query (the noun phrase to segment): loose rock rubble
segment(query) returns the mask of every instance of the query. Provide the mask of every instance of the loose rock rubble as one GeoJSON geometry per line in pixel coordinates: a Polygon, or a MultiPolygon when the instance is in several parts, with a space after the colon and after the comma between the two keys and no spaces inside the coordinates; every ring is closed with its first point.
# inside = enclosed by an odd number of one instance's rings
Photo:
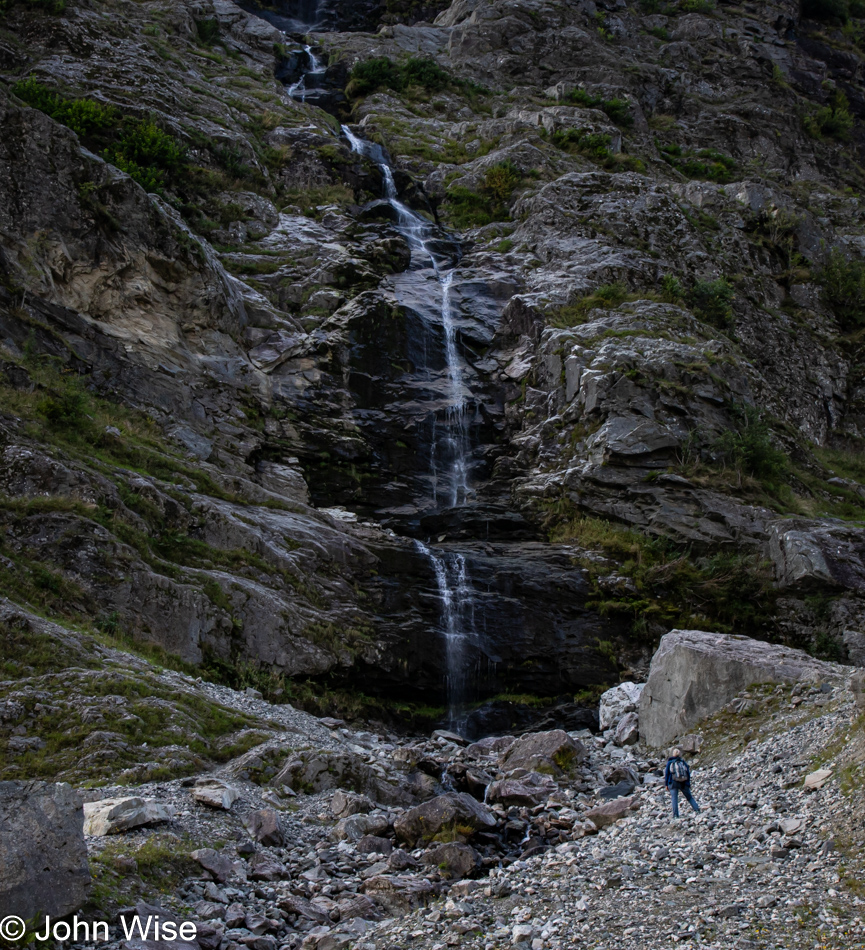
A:
{"type": "MultiPolygon", "coordinates": [[[[378,734],[322,722],[285,706],[272,709],[306,735],[273,739],[206,776],[140,786],[132,803],[167,814],[163,825],[88,839],[99,905],[95,918],[156,908],[164,917],[196,920],[200,950],[390,950],[395,947],[560,950],[576,946],[653,949],[686,940],[708,948],[865,947],[864,903],[857,886],[863,863],[861,801],[847,796],[865,754],[855,688],[827,683],[751,686],[690,738],[703,751],[690,757],[699,816],[682,801],[682,819],[673,822],[662,776],[664,757],[642,745],[616,746],[613,728],[602,734],[556,730],[515,737],[494,737],[470,744],[445,732],[424,740],[378,734]],[[297,758],[318,756],[362,759],[369,787],[295,791],[283,782],[297,758]],[[181,856],[183,875],[160,894],[138,882],[152,849],[161,849],[166,865],[181,856]],[[394,788],[402,775],[412,805],[376,800],[376,791],[394,788]],[[314,750],[310,735],[327,737],[326,747],[314,750]],[[427,786],[407,778],[417,771],[431,779],[427,786]]],[[[102,803],[117,791],[102,788],[85,795],[102,803]]],[[[255,702],[265,715],[263,701],[234,693],[239,704],[255,702]]],[[[111,947],[125,944],[115,923],[111,947]]]]}

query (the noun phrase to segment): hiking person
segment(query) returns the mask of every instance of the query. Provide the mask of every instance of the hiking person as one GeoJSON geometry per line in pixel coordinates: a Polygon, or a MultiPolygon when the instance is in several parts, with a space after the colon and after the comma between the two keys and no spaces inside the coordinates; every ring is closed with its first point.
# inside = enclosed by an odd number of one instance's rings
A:
{"type": "Polygon", "coordinates": [[[690,769],[686,761],[682,757],[681,749],[673,748],[665,766],[665,783],[671,794],[673,816],[674,820],[679,818],[679,793],[681,792],[687,800],[695,813],[699,813],[700,809],[691,792],[690,786],[691,782],[690,769]]]}

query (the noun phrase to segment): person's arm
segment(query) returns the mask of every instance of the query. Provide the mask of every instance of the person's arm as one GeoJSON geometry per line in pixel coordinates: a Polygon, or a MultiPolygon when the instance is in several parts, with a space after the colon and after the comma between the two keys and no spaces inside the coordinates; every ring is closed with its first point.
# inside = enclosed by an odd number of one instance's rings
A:
{"type": "Polygon", "coordinates": [[[668,789],[671,783],[670,776],[670,759],[668,759],[666,763],[664,776],[665,780],[665,785],[668,789]]]}

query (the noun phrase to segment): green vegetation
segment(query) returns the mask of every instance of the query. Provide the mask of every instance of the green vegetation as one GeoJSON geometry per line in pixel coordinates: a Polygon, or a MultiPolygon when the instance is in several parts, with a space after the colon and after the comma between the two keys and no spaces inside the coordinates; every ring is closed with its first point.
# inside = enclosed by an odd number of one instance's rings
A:
{"type": "Polygon", "coordinates": [[[104,157],[135,180],[148,192],[163,193],[167,179],[186,163],[186,149],[171,136],[162,131],[150,120],[142,120],[132,125],[127,124],[122,130],[116,143],[104,151],[104,157]]]}
{"type": "Polygon", "coordinates": [[[732,158],[714,149],[683,149],[680,145],[674,144],[665,145],[657,143],[662,159],[688,178],[708,180],[726,183],[735,180],[736,164],[732,158]]]}
{"type": "Polygon", "coordinates": [[[201,845],[198,841],[168,833],[158,833],[150,836],[140,844],[131,843],[123,835],[109,840],[101,850],[93,852],[89,858],[93,885],[90,901],[96,908],[113,913],[123,906],[128,906],[142,899],[152,899],[155,894],[171,894],[184,879],[197,873],[199,867],[189,854],[201,845]]]}
{"type": "Polygon", "coordinates": [[[451,224],[458,229],[464,229],[483,226],[494,221],[505,221],[510,219],[509,204],[513,192],[524,178],[520,170],[512,161],[504,161],[487,169],[477,192],[463,186],[452,186],[446,193],[444,209],[451,224]]]}
{"type": "Polygon", "coordinates": [[[630,103],[626,100],[616,98],[608,100],[593,95],[581,88],[577,88],[567,95],[565,101],[590,108],[597,108],[605,112],[610,119],[616,124],[625,127],[632,127],[634,120],[630,103]]]}
{"type": "Polygon", "coordinates": [[[629,294],[624,284],[618,282],[599,286],[596,290],[573,303],[561,307],[556,310],[549,321],[550,325],[559,328],[571,327],[584,323],[590,311],[596,309],[613,309],[629,298],[629,294]]]}
{"type": "Polygon", "coordinates": [[[212,18],[208,18],[195,21],[196,29],[199,40],[204,46],[211,46],[220,38],[220,31],[218,19],[212,18]]]}
{"type": "Polygon", "coordinates": [[[412,57],[401,63],[397,63],[386,57],[379,57],[357,63],[352,70],[346,90],[347,96],[353,99],[368,95],[381,89],[390,89],[396,92],[404,92],[414,87],[430,92],[439,92],[448,87],[452,82],[450,75],[432,59],[412,57]]]}
{"type": "Polygon", "coordinates": [[[784,477],[788,473],[789,463],[787,456],[773,443],[771,430],[765,417],[756,407],[748,405],[736,405],[733,409],[737,427],[724,431],[714,442],[713,446],[724,463],[739,473],[773,483],[784,477]]]}
{"type": "Polygon", "coordinates": [[[639,158],[622,153],[613,153],[610,149],[611,139],[609,135],[598,133],[590,133],[583,129],[569,128],[555,130],[550,139],[555,146],[565,151],[584,156],[612,171],[632,171],[640,173],[645,172],[645,165],[639,158]]]}
{"type": "MultiPolygon", "coordinates": [[[[209,158],[220,170],[190,164],[187,146],[159,127],[153,119],[139,119],[123,115],[116,107],[90,99],[70,97],[31,78],[14,83],[12,91],[19,98],[75,131],[86,146],[128,174],[146,190],[168,197],[189,217],[200,219],[204,217],[195,202],[220,190],[228,190],[234,181],[249,181],[256,177],[238,150],[219,145],[199,134],[189,133],[195,147],[209,158]]],[[[92,205],[98,210],[98,202],[92,205]]]]}
{"type": "Polygon", "coordinates": [[[847,331],[859,328],[865,323],[865,260],[849,260],[838,247],[831,249],[828,259],[819,276],[822,285],[824,302],[833,310],[843,330],[847,331]]]}
{"type": "Polygon", "coordinates": [[[69,99],[64,97],[38,81],[31,77],[15,83],[12,87],[12,92],[23,101],[69,127],[81,137],[89,135],[97,131],[111,127],[117,120],[116,111],[113,106],[88,99],[69,99]]]}
{"type": "Polygon", "coordinates": [[[600,286],[591,293],[554,311],[549,324],[559,328],[571,327],[584,323],[592,309],[614,309],[624,302],[642,299],[659,300],[666,303],[689,306],[699,318],[716,327],[723,329],[728,325],[732,315],[731,305],[735,295],[733,288],[723,277],[712,281],[698,280],[691,289],[687,290],[678,278],[672,275],[663,275],[660,292],[648,290],[629,292],[623,283],[617,282],[600,286]]]}
{"type": "Polygon", "coordinates": [[[164,683],[152,668],[127,669],[104,657],[93,635],[69,633],[62,638],[41,632],[25,620],[0,623],[0,649],[3,676],[14,684],[26,676],[38,684],[44,676],[52,683],[52,705],[46,708],[38,704],[38,689],[21,700],[25,715],[32,719],[31,732],[43,742],[42,747],[11,756],[6,748],[8,737],[0,737],[0,779],[73,777],[77,781],[117,776],[120,769],[131,770],[121,781],[142,780],[137,773],[151,772],[154,760],[167,777],[186,774],[201,768],[206,761],[225,761],[269,737],[270,729],[251,717],[235,713],[194,692],[164,683]],[[87,741],[93,732],[111,734],[109,754],[82,756],[82,748],[101,748],[87,741]],[[99,716],[83,715],[89,707],[99,709],[99,716]],[[181,735],[187,751],[177,749],[181,735]],[[104,703],[107,696],[116,697],[111,703],[104,703]]]}
{"type": "Polygon", "coordinates": [[[807,133],[818,140],[828,137],[844,142],[849,141],[854,122],[854,118],[849,109],[849,102],[846,95],[840,89],[833,89],[830,94],[828,103],[816,111],[805,116],[803,120],[803,124],[807,133]]]}
{"type": "Polygon", "coordinates": [[[636,531],[577,512],[565,498],[548,508],[548,525],[551,541],[576,543],[590,550],[598,550],[617,563],[617,571],[633,580],[634,590],[611,594],[598,584],[598,578],[610,573],[610,567],[590,558],[580,562],[590,575],[595,592],[591,606],[608,615],[630,617],[633,636],[652,641],[660,630],[676,626],[685,628],[716,629],[766,637],[771,631],[770,624],[775,598],[770,567],[754,555],[733,553],[700,555],[665,538],[650,538],[636,531]]]}
{"type": "Polygon", "coordinates": [[[697,316],[706,322],[721,329],[727,326],[732,316],[732,302],[735,296],[735,292],[731,285],[722,277],[712,281],[698,280],[687,296],[687,300],[697,316]]]}

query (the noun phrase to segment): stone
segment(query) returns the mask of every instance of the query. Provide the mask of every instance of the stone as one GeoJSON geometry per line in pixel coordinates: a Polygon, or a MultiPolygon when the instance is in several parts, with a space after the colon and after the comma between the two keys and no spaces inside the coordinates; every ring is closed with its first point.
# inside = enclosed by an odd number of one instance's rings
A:
{"type": "Polygon", "coordinates": [[[598,829],[602,829],[626,817],[639,808],[639,796],[632,796],[611,801],[603,805],[593,808],[586,812],[586,818],[592,822],[598,829]]]}
{"type": "Polygon", "coordinates": [[[419,840],[429,840],[436,836],[445,826],[464,826],[469,832],[489,830],[495,827],[496,821],[491,811],[466,793],[451,793],[439,797],[408,810],[394,822],[394,829],[398,838],[412,845],[419,840]]]}
{"type": "Polygon", "coordinates": [[[512,744],[501,758],[500,763],[503,770],[512,770],[518,768],[532,770],[539,767],[550,770],[557,774],[573,765],[579,764],[586,757],[586,749],[581,741],[573,739],[561,729],[552,731],[526,734],[520,737],[512,744]]]}
{"type": "Polygon", "coordinates": [[[413,875],[403,875],[398,877],[376,876],[364,882],[361,887],[362,892],[379,904],[391,915],[398,917],[404,916],[419,907],[427,905],[436,895],[436,889],[428,879],[413,875]]]}
{"type": "Polygon", "coordinates": [[[486,800],[491,804],[501,804],[507,806],[523,806],[532,807],[539,804],[547,799],[550,788],[542,786],[534,786],[512,779],[506,779],[491,783],[486,800]]]}
{"type": "Polygon", "coordinates": [[[244,925],[246,912],[242,904],[235,902],[230,904],[225,908],[225,912],[223,918],[225,923],[228,928],[236,928],[244,925]]]}
{"type": "Polygon", "coordinates": [[[426,851],[421,857],[421,861],[425,864],[437,867],[444,876],[452,880],[459,880],[477,872],[481,865],[481,858],[477,851],[469,845],[458,842],[449,842],[426,851]]]}
{"type": "Polygon", "coordinates": [[[607,690],[601,695],[599,709],[599,726],[602,732],[615,727],[622,716],[637,709],[644,684],[639,684],[632,682],[624,682],[607,690]]]}
{"type": "Polygon", "coordinates": [[[365,796],[339,789],[334,792],[331,801],[331,810],[335,817],[344,818],[354,814],[371,812],[376,805],[365,796]]]}
{"type": "Polygon", "coordinates": [[[697,754],[701,751],[703,739],[701,735],[697,734],[691,734],[680,738],[676,741],[678,746],[684,754],[697,754]]]}
{"type": "Polygon", "coordinates": [[[337,840],[359,841],[366,836],[379,836],[388,829],[388,819],[383,814],[354,814],[340,820],[331,831],[331,837],[337,840]]]}
{"type": "Polygon", "coordinates": [[[62,917],[80,910],[87,898],[91,881],[83,830],[83,813],[80,796],[68,784],[58,783],[3,781],[0,787],[0,919],[12,914],[29,920],[43,914],[53,917],[62,917]]]}
{"type": "Polygon", "coordinates": [[[189,855],[220,883],[226,883],[234,874],[234,864],[228,855],[210,848],[205,848],[192,851],[189,855]]]}
{"type": "Polygon", "coordinates": [[[271,808],[265,808],[251,812],[244,820],[244,825],[256,841],[267,846],[276,847],[284,846],[286,839],[279,815],[271,808]]]}
{"type": "Polygon", "coordinates": [[[361,894],[354,894],[340,899],[337,903],[341,921],[349,920],[355,918],[375,919],[377,917],[375,905],[371,899],[365,895],[361,894]]]}
{"type": "Polygon", "coordinates": [[[487,737],[479,740],[469,745],[465,750],[467,755],[474,758],[479,757],[483,757],[504,752],[516,741],[515,736],[501,736],[497,737],[487,737]]]}
{"type": "Polygon", "coordinates": [[[259,852],[251,857],[248,862],[249,874],[250,879],[261,881],[276,881],[287,874],[285,866],[270,854],[266,852],[259,852]]]}
{"type": "Polygon", "coordinates": [[[387,856],[393,851],[393,843],[390,839],[371,835],[364,835],[357,841],[356,846],[357,851],[362,854],[379,853],[387,856]]]}
{"type": "Polygon", "coordinates": [[[208,807],[228,811],[234,802],[240,798],[240,792],[221,780],[213,778],[203,778],[197,780],[192,790],[192,796],[195,801],[208,807]]]}
{"type": "Polygon", "coordinates": [[[633,745],[637,743],[639,739],[639,719],[636,712],[629,712],[623,716],[616,727],[614,739],[615,744],[621,747],[633,745]]]}
{"type": "Polygon", "coordinates": [[[92,836],[103,836],[122,833],[129,830],[168,821],[171,817],[166,807],[156,802],[137,797],[128,797],[115,799],[106,799],[84,805],[84,834],[92,836]]]}
{"type": "Polygon", "coordinates": [[[648,680],[641,695],[639,715],[641,735],[647,744],[654,747],[667,745],[705,718],[718,711],[748,685],[760,682],[788,683],[839,678],[839,668],[815,659],[802,651],[754,640],[746,637],[689,630],[674,630],[664,636],[652,660],[648,680]]]}
{"type": "Polygon", "coordinates": [[[850,687],[855,702],[858,708],[865,709],[865,670],[855,672],[851,678],[850,687]]]}
{"type": "Polygon", "coordinates": [[[279,898],[278,907],[287,914],[292,914],[305,919],[319,923],[323,923],[329,920],[328,915],[314,906],[311,902],[297,895],[291,894],[286,894],[279,898]]]}
{"type": "Polygon", "coordinates": [[[803,784],[805,789],[809,791],[813,791],[821,789],[833,776],[833,772],[828,769],[819,769],[806,776],[803,784]]]}

